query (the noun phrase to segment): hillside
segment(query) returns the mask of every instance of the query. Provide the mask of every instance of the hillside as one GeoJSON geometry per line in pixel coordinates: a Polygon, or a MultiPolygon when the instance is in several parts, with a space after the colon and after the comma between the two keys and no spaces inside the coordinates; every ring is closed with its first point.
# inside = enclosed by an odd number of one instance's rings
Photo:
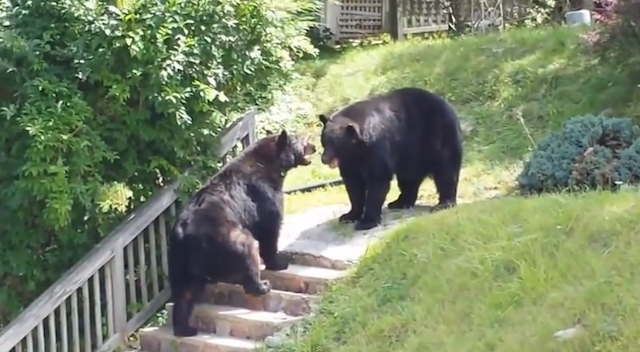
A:
{"type": "Polygon", "coordinates": [[[640,317],[637,312],[640,266],[640,243],[636,240],[640,227],[637,191],[622,194],[596,193],[578,196],[551,196],[528,199],[514,197],[462,205],[456,209],[413,220],[392,234],[362,262],[353,277],[335,287],[325,298],[309,332],[281,351],[311,351],[310,347],[321,345],[324,351],[341,352],[405,352],[428,351],[450,352],[629,351],[637,350],[640,317]],[[570,341],[557,341],[553,336],[554,332],[572,327],[581,318],[586,333],[570,341]]]}
{"type": "MultiPolygon", "coordinates": [[[[404,86],[422,87],[441,94],[450,100],[472,131],[465,138],[465,165],[459,190],[462,201],[471,201],[507,191],[511,186],[525,156],[538,139],[570,117],[590,113],[606,112],[615,115],[640,116],[640,90],[622,68],[598,61],[589,55],[578,32],[572,28],[556,28],[511,30],[503,34],[424,41],[408,41],[378,46],[353,49],[341,55],[333,55],[300,65],[301,76],[282,105],[291,111],[309,101],[311,106],[302,109],[295,122],[306,127],[317,137],[319,133],[316,115],[373,94],[404,86]]],[[[337,171],[321,165],[318,154],[311,167],[294,170],[287,178],[287,187],[294,187],[337,177],[337,171]]],[[[322,196],[307,194],[289,196],[288,211],[297,211],[314,206],[346,201],[346,195],[341,187],[326,190],[322,196]]],[[[429,203],[435,200],[431,183],[426,183],[420,197],[429,203]]]]}
{"type": "MultiPolygon", "coordinates": [[[[604,112],[610,115],[640,117],[640,101],[637,87],[623,68],[599,61],[588,54],[578,31],[562,27],[532,30],[514,30],[494,35],[430,41],[412,41],[358,49],[301,66],[302,79],[296,89],[298,100],[314,102],[308,118],[298,121],[318,132],[314,115],[372,94],[407,85],[426,88],[447,97],[472,129],[465,140],[466,156],[460,188],[460,202],[469,202],[455,209],[414,219],[392,233],[363,260],[351,278],[333,288],[326,296],[316,316],[304,332],[276,351],[311,351],[321,345],[324,352],[400,352],[433,351],[443,352],[634,351],[637,347],[640,316],[636,315],[640,245],[635,239],[640,228],[637,190],[627,190],[616,194],[600,192],[578,195],[551,195],[527,198],[511,196],[488,200],[494,196],[509,193],[525,157],[537,140],[575,115],[604,112]],[[557,341],[554,332],[576,326],[581,333],[569,341],[557,341]]],[[[289,212],[328,203],[347,202],[342,186],[307,194],[291,195],[286,199],[289,212]]],[[[337,177],[336,173],[320,164],[318,158],[312,167],[293,171],[287,182],[291,186],[337,177]]],[[[431,181],[426,183],[420,196],[424,202],[436,201],[431,181]]]]}

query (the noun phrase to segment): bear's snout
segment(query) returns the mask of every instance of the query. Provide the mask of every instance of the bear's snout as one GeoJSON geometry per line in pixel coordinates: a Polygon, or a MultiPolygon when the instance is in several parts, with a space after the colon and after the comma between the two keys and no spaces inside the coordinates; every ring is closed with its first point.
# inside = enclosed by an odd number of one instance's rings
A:
{"type": "Polygon", "coordinates": [[[311,143],[307,143],[304,148],[304,152],[305,156],[309,156],[314,154],[316,153],[316,149],[315,145],[311,143]]]}
{"type": "Polygon", "coordinates": [[[331,162],[333,158],[329,156],[328,156],[326,152],[323,152],[323,153],[321,157],[321,162],[326,165],[327,165],[331,162]]]}
{"type": "Polygon", "coordinates": [[[303,151],[302,160],[300,163],[303,165],[310,165],[312,162],[311,157],[312,159],[312,155],[316,152],[316,149],[314,145],[310,143],[308,143],[304,146],[303,151]]]}
{"type": "Polygon", "coordinates": [[[337,167],[338,165],[338,160],[329,153],[327,153],[326,148],[321,157],[321,161],[324,165],[328,165],[332,169],[337,167]]]}

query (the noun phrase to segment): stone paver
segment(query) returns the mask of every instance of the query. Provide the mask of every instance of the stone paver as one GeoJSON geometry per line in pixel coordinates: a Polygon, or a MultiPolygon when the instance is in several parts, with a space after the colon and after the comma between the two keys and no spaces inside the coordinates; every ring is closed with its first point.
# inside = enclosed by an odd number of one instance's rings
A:
{"type": "MultiPolygon", "coordinates": [[[[191,317],[191,325],[197,327],[200,332],[253,340],[262,340],[268,336],[273,335],[279,328],[288,327],[301,320],[302,316],[290,316],[282,312],[271,312],[259,310],[252,310],[240,307],[212,304],[197,304],[191,317]]],[[[167,309],[171,320],[173,304],[169,302],[167,309]]]]}
{"type": "MultiPolygon", "coordinates": [[[[191,325],[199,329],[200,335],[187,338],[175,338],[170,327],[146,328],[139,331],[140,347],[143,352],[237,352],[254,350],[265,342],[273,341],[276,334],[298,322],[310,312],[319,299],[318,295],[328,284],[347,275],[349,267],[360,259],[369,245],[379,240],[388,230],[415,213],[429,212],[421,206],[413,211],[386,213],[383,226],[371,230],[355,232],[347,230],[336,232],[335,219],[349,209],[345,205],[318,207],[306,212],[287,216],[283,225],[279,246],[281,251],[289,256],[291,263],[288,269],[280,272],[262,271],[262,276],[272,283],[272,291],[265,296],[257,297],[246,295],[240,286],[227,284],[210,285],[201,298],[191,318],[191,325]]],[[[168,303],[167,307],[170,312],[173,305],[168,303]]]]}
{"type": "Polygon", "coordinates": [[[298,254],[302,256],[318,257],[328,262],[332,262],[336,269],[343,269],[356,262],[364,255],[368,246],[378,241],[384,234],[410,217],[429,212],[430,207],[421,205],[411,210],[390,212],[383,207],[383,224],[379,227],[366,231],[351,231],[353,225],[343,225],[346,229],[336,233],[336,219],[350,208],[346,205],[334,205],[316,208],[311,211],[291,215],[287,217],[282,230],[279,245],[281,251],[298,254]]]}
{"type": "Polygon", "coordinates": [[[245,308],[255,310],[273,312],[283,312],[288,315],[293,316],[301,316],[310,312],[311,306],[318,302],[318,296],[271,289],[273,290],[266,295],[259,297],[254,297],[246,294],[240,285],[221,284],[215,285],[210,285],[202,298],[202,303],[218,304],[245,308]]]}

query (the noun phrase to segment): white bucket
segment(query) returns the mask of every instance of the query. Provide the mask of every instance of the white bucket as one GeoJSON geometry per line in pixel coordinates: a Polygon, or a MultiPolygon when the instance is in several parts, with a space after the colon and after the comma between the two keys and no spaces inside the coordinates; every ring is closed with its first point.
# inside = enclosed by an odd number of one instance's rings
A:
{"type": "Polygon", "coordinates": [[[585,9],[580,9],[582,10],[569,11],[565,13],[565,17],[567,24],[571,26],[578,25],[587,25],[587,26],[591,25],[591,15],[590,11],[585,9]]]}

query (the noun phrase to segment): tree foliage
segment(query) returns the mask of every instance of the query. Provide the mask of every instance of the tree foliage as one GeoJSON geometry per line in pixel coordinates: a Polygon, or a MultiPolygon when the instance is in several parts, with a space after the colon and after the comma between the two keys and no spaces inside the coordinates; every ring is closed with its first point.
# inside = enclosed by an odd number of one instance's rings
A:
{"type": "Polygon", "coordinates": [[[0,249],[0,308],[10,315],[25,304],[79,259],[101,237],[123,211],[129,210],[188,167],[209,172],[215,167],[215,136],[229,122],[227,117],[244,110],[251,105],[269,104],[273,90],[288,80],[295,58],[314,50],[305,35],[312,18],[300,18],[300,10],[313,8],[315,2],[304,0],[167,0],[120,0],[116,2],[55,0],[51,1],[13,0],[0,5],[2,21],[0,37],[0,181],[0,229],[3,241],[0,249]]]}
{"type": "Polygon", "coordinates": [[[606,189],[615,189],[622,184],[637,184],[640,180],[640,129],[630,118],[609,118],[602,116],[587,115],[574,118],[566,122],[560,130],[552,133],[537,146],[518,178],[519,188],[528,193],[552,192],[565,190],[606,189]]]}
{"type": "Polygon", "coordinates": [[[600,23],[592,28],[587,34],[587,38],[592,43],[595,53],[599,55],[601,59],[609,61],[614,60],[623,65],[627,66],[627,71],[636,77],[640,75],[640,70],[636,68],[640,59],[640,3],[630,0],[600,0],[601,4],[596,18],[600,23]]]}

